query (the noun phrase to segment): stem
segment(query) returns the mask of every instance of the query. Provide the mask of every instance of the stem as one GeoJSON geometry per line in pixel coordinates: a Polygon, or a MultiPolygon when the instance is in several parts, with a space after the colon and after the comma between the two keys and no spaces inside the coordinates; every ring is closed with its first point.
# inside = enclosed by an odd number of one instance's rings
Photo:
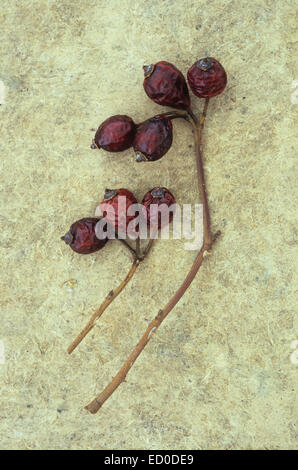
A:
{"type": "Polygon", "coordinates": [[[162,116],[167,117],[172,120],[173,119],[177,118],[181,118],[187,120],[188,120],[188,111],[186,112],[173,111],[169,111],[169,112],[159,114],[159,116],[162,116]]]}
{"type": "Polygon", "coordinates": [[[136,240],[136,253],[137,259],[139,259],[141,255],[140,240],[139,235],[136,240]]]}
{"type": "Polygon", "coordinates": [[[185,279],[176,293],[163,309],[159,311],[157,315],[147,328],[144,334],[117,374],[101,393],[91,402],[85,407],[88,411],[94,414],[99,410],[104,403],[124,380],[128,372],[148,342],[159,326],[183,295],[195,276],[203,260],[205,247],[203,246],[196,258],[190,271],[185,279]]]}
{"type": "Polygon", "coordinates": [[[81,342],[85,337],[94,327],[97,319],[102,315],[107,308],[112,302],[121,292],[132,278],[136,270],[140,263],[145,259],[149,252],[153,244],[154,240],[150,239],[148,244],[143,254],[140,253],[140,239],[138,238],[139,241],[136,246],[137,248],[136,252],[124,239],[118,239],[126,245],[134,255],[133,263],[128,273],[122,282],[118,286],[118,287],[109,292],[108,296],[107,296],[98,309],[92,316],[89,321],[83,329],[75,339],[70,345],[67,350],[68,354],[71,354],[74,350],[81,342]]]}
{"type": "Polygon", "coordinates": [[[199,270],[205,255],[207,255],[212,246],[219,235],[218,232],[212,240],[210,225],[210,220],[203,167],[201,145],[202,131],[207,112],[209,99],[206,99],[203,113],[199,123],[190,109],[188,111],[188,118],[194,128],[195,139],[196,143],[196,158],[198,178],[199,189],[203,205],[204,235],[204,240],[203,245],[196,257],[190,270],[183,282],[174,295],[162,310],[159,311],[157,315],[148,327],[144,334],[123,365],[117,374],[101,393],[91,402],[85,408],[92,413],[96,413],[117,388],[125,379],[128,372],[152,336],[160,325],[184,294],[199,270]]]}
{"type": "Polygon", "coordinates": [[[133,255],[135,257],[137,253],[136,254],[136,250],[133,249],[126,241],[126,240],[118,238],[118,239],[125,247],[129,249],[129,250],[133,255]]]}
{"type": "Polygon", "coordinates": [[[204,232],[204,241],[207,246],[207,250],[211,248],[212,244],[212,238],[210,224],[210,217],[207,197],[206,190],[206,186],[203,167],[202,154],[201,146],[202,144],[202,132],[207,113],[209,101],[209,98],[206,98],[202,115],[198,126],[196,118],[190,109],[188,111],[189,119],[191,123],[194,128],[194,134],[196,146],[196,159],[198,182],[199,190],[203,206],[204,232]]]}
{"type": "Polygon", "coordinates": [[[198,120],[197,118],[192,111],[191,108],[188,108],[187,111],[188,116],[193,120],[196,126],[198,126],[198,120]]]}
{"type": "Polygon", "coordinates": [[[132,278],[136,270],[140,263],[140,260],[135,257],[132,265],[128,273],[124,279],[115,289],[111,290],[99,308],[92,316],[89,321],[84,328],[75,339],[67,349],[68,354],[71,354],[84,338],[94,327],[97,319],[101,316],[106,309],[111,303],[121,292],[132,278]]]}
{"type": "Polygon", "coordinates": [[[143,259],[148,255],[151,249],[154,242],[154,239],[150,239],[144,252],[142,256],[143,259]]]}

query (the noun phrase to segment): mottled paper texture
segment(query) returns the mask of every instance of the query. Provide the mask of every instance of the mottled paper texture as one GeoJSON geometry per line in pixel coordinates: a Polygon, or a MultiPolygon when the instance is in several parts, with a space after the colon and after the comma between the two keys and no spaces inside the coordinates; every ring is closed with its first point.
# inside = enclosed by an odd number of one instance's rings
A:
{"type": "MultiPolygon", "coordinates": [[[[295,130],[297,111],[297,35],[294,3],[289,0],[222,1],[118,0],[107,1],[1,0],[0,80],[5,86],[0,108],[1,193],[1,313],[0,338],[6,361],[0,365],[0,447],[4,449],[292,449],[298,444],[295,434],[297,362],[290,361],[298,334],[294,322],[297,286],[295,212],[295,130]],[[167,156],[153,164],[137,164],[131,150],[116,155],[89,149],[94,131],[90,131],[112,114],[129,114],[137,123],[163,110],[148,99],[142,88],[144,64],[165,60],[174,63],[184,74],[198,57],[215,56],[226,68],[229,82],[223,94],[211,101],[203,137],[204,158],[213,231],[222,230],[222,235],[186,294],[158,330],[122,384],[97,415],[91,415],[83,408],[112,378],[160,308],[169,300],[187,273],[196,253],[184,250],[185,240],[159,241],[132,281],[73,355],[68,356],[65,350],[109,291],[118,284],[130,268],[130,254],[114,240],[103,251],[86,257],[73,253],[59,240],[74,220],[93,215],[106,187],[128,187],[140,200],[147,190],[158,185],[169,187],[179,204],[199,202],[194,161],[193,135],[187,123],[174,120],[174,143],[167,156]]],[[[192,96],[193,110],[199,113],[204,103],[192,96]]]]}

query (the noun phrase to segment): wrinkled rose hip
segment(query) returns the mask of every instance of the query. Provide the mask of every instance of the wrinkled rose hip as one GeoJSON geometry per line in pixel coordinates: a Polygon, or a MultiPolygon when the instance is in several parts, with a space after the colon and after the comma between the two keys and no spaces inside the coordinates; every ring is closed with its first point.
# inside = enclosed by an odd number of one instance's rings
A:
{"type": "Polygon", "coordinates": [[[169,106],[178,109],[187,109],[190,105],[190,100],[189,93],[186,81],[182,73],[172,64],[165,61],[160,61],[160,62],[143,67],[145,79],[143,83],[144,89],[149,98],[150,98],[156,103],[163,106],[169,106]]]}
{"type": "Polygon", "coordinates": [[[136,130],[136,125],[130,117],[125,115],[116,115],[111,117],[106,120],[101,124],[96,132],[91,148],[101,148],[107,151],[112,152],[118,152],[123,151],[131,147],[136,130]]]}
{"type": "Polygon", "coordinates": [[[172,221],[174,212],[174,210],[169,212],[169,217],[162,217],[162,212],[156,210],[164,203],[167,207],[171,207],[175,203],[175,199],[173,195],[167,188],[163,187],[155,187],[146,193],[143,198],[142,203],[145,208],[145,216],[147,220],[147,226],[152,228],[154,230],[159,229],[165,226],[172,221]],[[156,207],[152,206],[156,204],[156,207]]]}
{"type": "Polygon", "coordinates": [[[118,189],[106,189],[103,200],[100,204],[100,207],[103,217],[105,217],[108,223],[109,223],[115,227],[116,232],[123,234],[127,234],[127,229],[129,222],[135,218],[137,214],[135,215],[127,215],[127,211],[129,207],[133,204],[137,204],[137,200],[133,194],[130,190],[123,188],[118,189]]]}
{"type": "Polygon", "coordinates": [[[225,71],[221,64],[215,59],[210,57],[209,57],[198,60],[188,71],[187,76],[189,85],[191,89],[196,96],[200,98],[208,98],[213,97],[221,93],[224,89],[227,83],[227,76],[225,71]]]}
{"type": "Polygon", "coordinates": [[[101,219],[97,218],[84,218],[77,221],[72,224],[69,230],[61,239],[74,251],[80,254],[89,254],[97,251],[104,247],[109,238],[101,240],[97,238],[95,233],[95,229],[97,222],[101,219]]]}
{"type": "Polygon", "coordinates": [[[155,116],[147,120],[139,125],[133,142],[133,147],[137,157],[136,161],[139,162],[159,160],[171,147],[173,138],[172,127],[172,123],[170,119],[164,116],[155,116]]]}

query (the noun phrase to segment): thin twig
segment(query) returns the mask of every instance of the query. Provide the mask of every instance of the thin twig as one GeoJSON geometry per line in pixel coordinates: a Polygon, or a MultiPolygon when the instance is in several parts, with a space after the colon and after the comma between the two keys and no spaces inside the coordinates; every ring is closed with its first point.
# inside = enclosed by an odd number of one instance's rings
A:
{"type": "Polygon", "coordinates": [[[187,112],[185,112],[173,111],[175,110],[159,114],[159,116],[169,117],[167,118],[171,119],[180,118],[187,119],[188,115],[187,112]]]}
{"type": "Polygon", "coordinates": [[[188,118],[189,116],[193,121],[195,124],[197,128],[199,123],[197,117],[195,115],[192,111],[191,108],[188,108],[187,111],[188,118]]]}
{"type": "Polygon", "coordinates": [[[109,293],[99,308],[92,316],[89,321],[84,328],[70,345],[67,350],[68,354],[71,354],[84,338],[94,327],[97,319],[101,316],[106,309],[111,303],[121,292],[132,278],[136,270],[140,263],[140,260],[135,257],[132,265],[128,273],[124,279],[116,288],[109,292],[109,293]]]}
{"type": "Polygon", "coordinates": [[[145,259],[149,252],[151,248],[154,241],[153,239],[150,239],[144,253],[140,253],[140,244],[141,243],[137,244],[137,248],[136,252],[124,239],[118,239],[126,245],[134,255],[133,263],[127,275],[123,281],[119,284],[117,288],[113,289],[108,295],[97,310],[92,316],[89,321],[84,328],[70,345],[67,350],[68,354],[71,354],[74,350],[81,342],[85,337],[93,328],[95,325],[96,321],[104,312],[107,308],[126,286],[133,276],[136,270],[140,263],[145,259]],[[139,252],[140,254],[136,254],[139,252]]]}
{"type": "Polygon", "coordinates": [[[151,249],[154,242],[154,239],[150,239],[142,256],[142,258],[145,258],[149,253],[151,249]]]}
{"type": "Polygon", "coordinates": [[[203,205],[204,235],[204,240],[203,245],[196,257],[192,266],[189,272],[179,288],[163,309],[159,311],[157,315],[148,327],[144,334],[123,365],[117,374],[101,393],[91,402],[85,408],[92,413],[96,413],[104,403],[124,380],[128,372],[150,339],[162,322],[182,297],[196,275],[203,261],[205,254],[209,253],[213,242],[217,239],[218,234],[212,239],[210,227],[210,220],[206,190],[203,168],[201,146],[201,139],[202,131],[207,112],[208,104],[208,99],[206,99],[203,113],[198,126],[197,120],[191,110],[188,110],[189,121],[192,123],[195,132],[196,148],[196,156],[198,179],[200,193],[203,205]]]}
{"type": "Polygon", "coordinates": [[[126,241],[126,240],[118,238],[116,239],[119,240],[125,247],[129,249],[129,251],[134,255],[132,256],[136,256],[137,255],[136,250],[129,245],[126,241]]]}
{"type": "Polygon", "coordinates": [[[128,372],[152,336],[165,318],[183,295],[193,279],[203,260],[204,252],[204,245],[197,256],[189,273],[176,293],[163,309],[159,311],[157,315],[147,328],[144,334],[123,365],[117,374],[102,392],[91,402],[85,407],[88,411],[94,414],[99,410],[104,403],[124,380],[128,372]]]}
{"type": "Polygon", "coordinates": [[[136,255],[138,259],[139,259],[141,255],[140,240],[139,235],[136,240],[136,255]]]}
{"type": "Polygon", "coordinates": [[[210,217],[207,197],[206,190],[206,186],[203,167],[202,154],[201,146],[202,144],[202,132],[207,113],[209,101],[209,98],[206,98],[204,105],[204,109],[202,115],[200,119],[199,125],[196,124],[197,120],[191,110],[188,110],[190,121],[194,129],[194,134],[196,146],[196,158],[197,170],[198,182],[199,190],[203,207],[204,229],[204,242],[208,245],[208,249],[210,249],[212,244],[212,238],[210,224],[210,217]]]}

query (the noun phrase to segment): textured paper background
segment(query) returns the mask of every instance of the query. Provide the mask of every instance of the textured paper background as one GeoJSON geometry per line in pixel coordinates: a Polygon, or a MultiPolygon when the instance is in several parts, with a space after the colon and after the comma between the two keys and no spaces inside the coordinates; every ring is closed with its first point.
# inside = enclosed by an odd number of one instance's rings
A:
{"type": "MultiPolygon", "coordinates": [[[[0,77],[6,88],[6,102],[0,107],[1,143],[1,314],[0,339],[5,348],[5,364],[0,364],[1,394],[0,446],[4,449],[209,449],[294,448],[298,442],[295,436],[295,388],[297,368],[291,361],[291,344],[298,336],[294,326],[296,274],[295,183],[294,119],[298,108],[291,100],[293,80],[298,79],[296,66],[297,38],[294,1],[208,1],[132,0],[110,1],[1,1],[0,77]],[[175,121],[174,145],[166,157],[152,165],[136,164],[131,151],[116,155],[89,150],[93,128],[112,114],[129,114],[138,122],[162,110],[143,93],[143,64],[167,59],[185,73],[195,60],[207,54],[218,58],[227,70],[229,82],[225,93],[212,101],[204,135],[204,154],[213,230],[222,229],[221,238],[188,291],[144,351],[122,385],[96,416],[82,409],[112,378],[154,315],[172,295],[188,271],[195,254],[184,250],[184,240],[158,242],[132,282],[101,319],[98,325],[72,357],[67,355],[65,349],[110,289],[118,283],[129,268],[129,254],[114,241],[100,253],[83,258],[73,253],[59,240],[72,221],[92,214],[106,187],[129,187],[139,198],[154,185],[167,185],[175,194],[178,203],[198,202],[192,135],[186,123],[175,121]]],[[[196,113],[203,107],[199,99],[192,98],[196,113]]]]}

